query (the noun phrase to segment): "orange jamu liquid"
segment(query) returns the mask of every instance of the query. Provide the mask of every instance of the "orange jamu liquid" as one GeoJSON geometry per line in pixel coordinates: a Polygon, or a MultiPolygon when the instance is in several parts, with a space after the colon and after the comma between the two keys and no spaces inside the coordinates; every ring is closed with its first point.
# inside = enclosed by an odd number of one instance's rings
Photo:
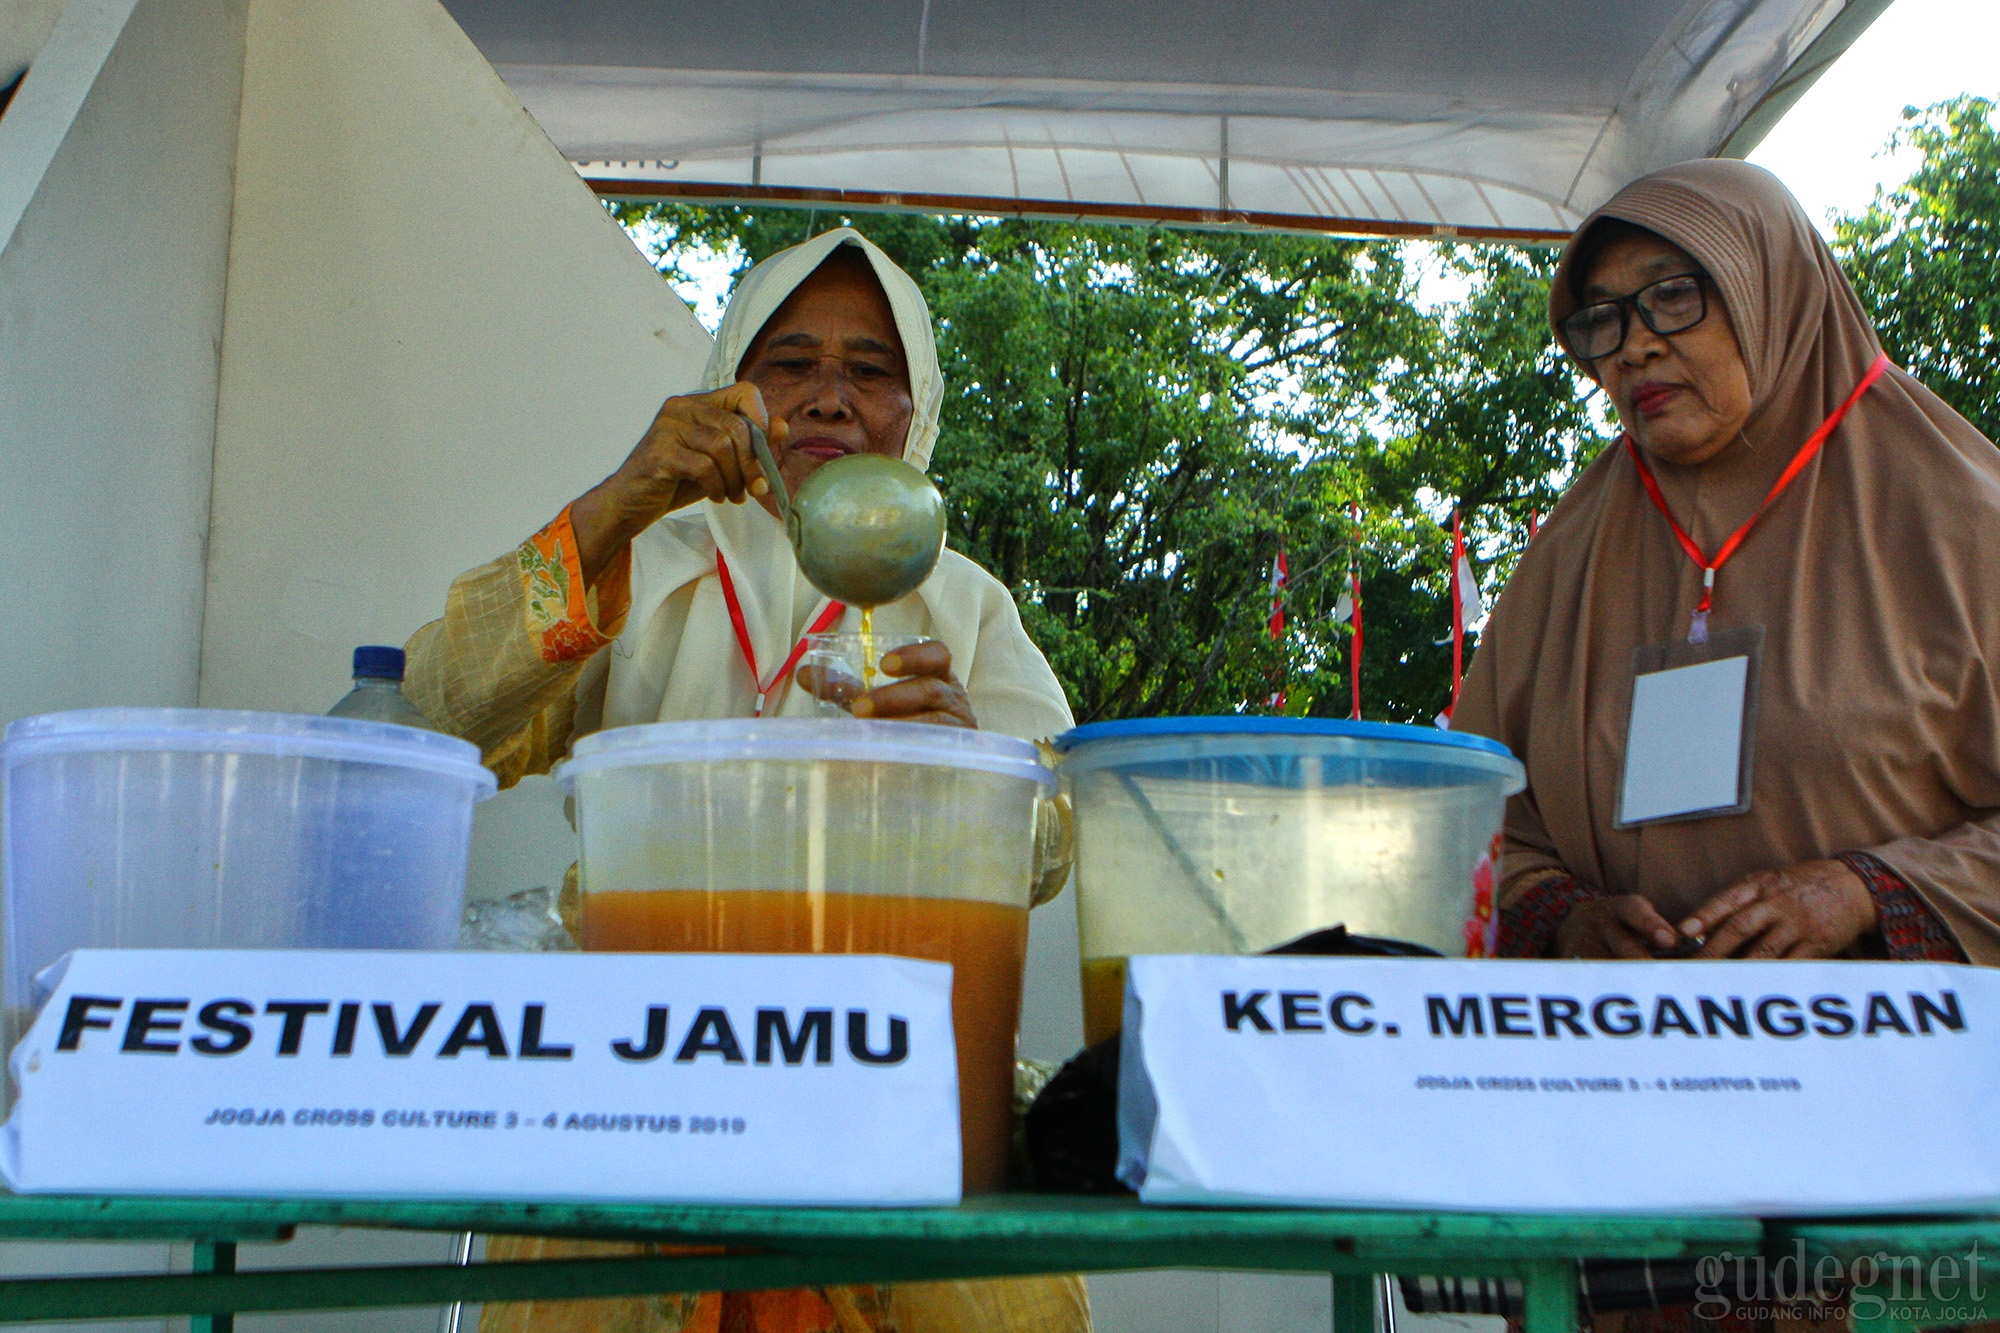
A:
{"type": "Polygon", "coordinates": [[[1028,928],[1028,909],[983,901],[792,890],[730,890],[664,889],[586,893],[582,901],[582,944],[589,951],[887,954],[952,963],[954,970],[952,997],[960,1092],[965,1193],[995,1193],[1004,1187],[1011,1134],[1014,1056],[1028,928]]]}

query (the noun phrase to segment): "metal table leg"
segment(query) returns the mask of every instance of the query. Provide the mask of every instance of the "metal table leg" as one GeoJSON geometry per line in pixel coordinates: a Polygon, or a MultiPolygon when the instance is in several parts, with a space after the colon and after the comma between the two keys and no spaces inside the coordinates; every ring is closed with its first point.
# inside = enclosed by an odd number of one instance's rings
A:
{"type": "Polygon", "coordinates": [[[1521,1271],[1524,1293],[1524,1333],[1576,1333],[1578,1326],[1578,1312],[1576,1266],[1573,1260],[1536,1260],[1522,1263],[1521,1271]]]}
{"type": "MultiPolygon", "coordinates": [[[[193,1272],[200,1274],[228,1274],[236,1271],[237,1247],[234,1242],[203,1242],[195,1242],[193,1254],[193,1272]]],[[[190,1320],[190,1333],[233,1333],[234,1323],[233,1311],[193,1315],[190,1320]]]]}
{"type": "Polygon", "coordinates": [[[1374,1333],[1376,1326],[1376,1295],[1377,1279],[1373,1276],[1341,1274],[1335,1273],[1332,1278],[1333,1333],[1374,1333]]]}

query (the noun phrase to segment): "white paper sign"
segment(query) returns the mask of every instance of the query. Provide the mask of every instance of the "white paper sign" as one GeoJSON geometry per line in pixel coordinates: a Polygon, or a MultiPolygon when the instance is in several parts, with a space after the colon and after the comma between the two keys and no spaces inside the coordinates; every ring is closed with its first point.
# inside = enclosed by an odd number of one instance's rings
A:
{"type": "Polygon", "coordinates": [[[1133,957],[1128,972],[1120,1094],[1120,1175],[1150,1203],[1238,1203],[1498,1211],[1718,1212],[1763,1215],[1941,1210],[2000,1202],[2000,973],[1981,968],[1909,963],[1612,963],[1283,958],[1133,957]]]}
{"type": "Polygon", "coordinates": [[[15,1192],[374,1196],[879,1205],[953,1204],[960,1196],[960,1145],[949,965],[875,956],[791,956],[86,950],[70,955],[33,1027],[11,1058],[20,1100],[0,1133],[0,1169],[15,1192]]]}
{"type": "Polygon", "coordinates": [[[1640,675],[1635,679],[1619,814],[1625,825],[1737,806],[1749,657],[1732,657],[1640,675]]]}

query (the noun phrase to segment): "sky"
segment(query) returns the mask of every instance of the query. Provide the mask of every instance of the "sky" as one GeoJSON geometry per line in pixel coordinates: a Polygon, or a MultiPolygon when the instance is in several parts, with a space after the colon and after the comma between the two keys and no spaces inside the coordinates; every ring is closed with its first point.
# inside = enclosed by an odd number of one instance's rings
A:
{"type": "Polygon", "coordinates": [[[1748,159],[1773,171],[1789,186],[1824,232],[1829,211],[1857,212],[1869,203],[1878,184],[1894,185],[1906,177],[1913,163],[1881,152],[1907,104],[1922,107],[1967,92],[2000,98],[2000,0],[1896,0],[1813,86],[1748,159]]]}

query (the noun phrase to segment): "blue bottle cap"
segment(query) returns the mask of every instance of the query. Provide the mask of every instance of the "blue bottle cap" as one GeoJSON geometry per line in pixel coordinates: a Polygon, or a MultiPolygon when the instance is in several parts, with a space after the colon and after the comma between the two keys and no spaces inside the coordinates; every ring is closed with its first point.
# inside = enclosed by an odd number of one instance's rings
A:
{"type": "Polygon", "coordinates": [[[353,656],[353,677],[358,678],[375,678],[402,681],[405,671],[405,653],[401,648],[381,645],[365,645],[355,648],[353,656]]]}

